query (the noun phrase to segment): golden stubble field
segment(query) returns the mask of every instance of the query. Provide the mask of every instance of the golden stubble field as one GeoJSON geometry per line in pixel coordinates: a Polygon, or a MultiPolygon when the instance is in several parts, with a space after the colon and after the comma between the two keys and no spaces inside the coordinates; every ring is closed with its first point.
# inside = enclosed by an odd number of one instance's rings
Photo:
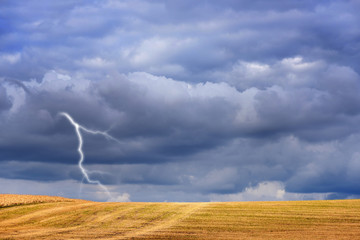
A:
{"type": "Polygon", "coordinates": [[[0,194],[0,239],[133,239],[360,239],[360,200],[303,201],[271,202],[172,203],[104,203],[45,196],[17,195],[10,195],[0,194]]]}

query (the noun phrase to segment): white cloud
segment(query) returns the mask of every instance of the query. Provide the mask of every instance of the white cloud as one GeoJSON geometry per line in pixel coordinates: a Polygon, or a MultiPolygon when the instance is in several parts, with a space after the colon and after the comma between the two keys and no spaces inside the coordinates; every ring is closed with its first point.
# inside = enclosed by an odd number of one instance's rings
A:
{"type": "Polygon", "coordinates": [[[302,56],[295,56],[293,57],[281,59],[271,64],[259,62],[246,61],[240,60],[233,64],[230,71],[216,71],[211,74],[213,74],[212,78],[216,79],[220,79],[242,90],[254,87],[265,89],[277,85],[287,88],[298,87],[310,87],[317,82],[316,78],[320,75],[326,75],[327,71],[338,66],[330,64],[320,60],[316,61],[305,61],[302,56]]]}
{"type": "Polygon", "coordinates": [[[130,194],[126,193],[122,193],[124,194],[121,194],[115,197],[110,198],[108,201],[109,202],[128,202],[132,201],[130,199],[130,194]]]}
{"type": "Polygon", "coordinates": [[[195,39],[186,38],[182,39],[172,38],[166,38],[154,37],[147,39],[143,40],[140,44],[129,49],[124,50],[123,55],[129,57],[130,62],[135,66],[140,67],[149,67],[160,64],[158,63],[165,64],[174,55],[182,50],[191,46],[195,43],[195,39]]]}
{"type": "Polygon", "coordinates": [[[234,194],[230,194],[218,195],[213,194],[211,197],[211,201],[273,201],[294,200],[320,200],[325,199],[332,193],[290,193],[285,191],[284,183],[277,181],[264,181],[253,187],[248,187],[242,192],[234,194]]]}
{"type": "Polygon", "coordinates": [[[19,53],[15,53],[13,54],[0,54],[0,63],[4,63],[13,64],[18,63],[21,59],[21,54],[19,53]]]}
{"type": "Polygon", "coordinates": [[[78,93],[82,93],[86,91],[89,87],[92,81],[86,79],[80,78],[74,78],[69,75],[60,73],[54,70],[51,70],[46,73],[41,81],[39,82],[34,79],[30,81],[25,83],[26,86],[36,91],[46,91],[53,92],[64,91],[64,90],[68,91],[72,90],[78,93]]]}

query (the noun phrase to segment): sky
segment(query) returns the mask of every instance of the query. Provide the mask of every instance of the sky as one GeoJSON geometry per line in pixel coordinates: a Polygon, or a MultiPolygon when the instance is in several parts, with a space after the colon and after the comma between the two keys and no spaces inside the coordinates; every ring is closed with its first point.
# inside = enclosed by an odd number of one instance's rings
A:
{"type": "Polygon", "coordinates": [[[168,0],[114,0],[94,1],[0,0],[0,193],[53,195],[102,201],[240,201],[334,199],[360,198],[360,20],[360,2],[356,0],[281,0],[277,1],[259,0],[168,0]],[[82,132],[84,159],[83,165],[92,180],[101,182],[111,193],[111,199],[98,184],[89,184],[79,168],[78,140],[74,126],[59,112],[68,112],[78,124],[92,130],[104,131],[118,140],[82,132]]]}

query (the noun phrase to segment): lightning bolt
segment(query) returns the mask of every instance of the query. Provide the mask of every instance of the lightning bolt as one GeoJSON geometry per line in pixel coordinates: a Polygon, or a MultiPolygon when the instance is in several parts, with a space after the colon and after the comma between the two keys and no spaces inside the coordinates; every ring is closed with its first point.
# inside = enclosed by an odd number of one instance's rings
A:
{"type": "Polygon", "coordinates": [[[119,143],[120,143],[120,141],[110,135],[105,131],[96,131],[86,128],[75,121],[68,113],[64,112],[62,112],[58,113],[68,119],[70,123],[74,126],[77,137],[79,142],[77,150],[79,152],[80,158],[78,164],[79,167],[82,173],[84,178],[86,179],[88,183],[95,184],[96,184],[100,187],[106,192],[111,200],[112,196],[109,191],[107,187],[97,180],[92,180],[89,175],[89,171],[88,171],[83,167],[84,157],[83,148],[82,150],[83,144],[83,138],[81,132],[81,130],[88,133],[95,135],[102,135],[107,139],[115,141],[119,143]]]}

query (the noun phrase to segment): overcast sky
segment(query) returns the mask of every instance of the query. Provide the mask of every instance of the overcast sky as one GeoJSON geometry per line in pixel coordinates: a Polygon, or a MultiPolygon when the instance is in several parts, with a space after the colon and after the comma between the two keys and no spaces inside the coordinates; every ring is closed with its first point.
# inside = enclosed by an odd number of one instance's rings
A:
{"type": "Polygon", "coordinates": [[[114,201],[233,201],[360,198],[360,192],[360,2],[356,0],[313,1],[309,0],[196,0],[112,0],[96,1],[0,0],[0,193],[41,194],[105,201],[110,199],[98,185],[87,183],[78,166],[78,141],[74,127],[58,112],[67,112],[80,124],[90,129],[105,131],[119,141],[113,141],[102,136],[83,133],[85,161],[84,166],[93,180],[101,181],[110,191],[114,201]]]}

